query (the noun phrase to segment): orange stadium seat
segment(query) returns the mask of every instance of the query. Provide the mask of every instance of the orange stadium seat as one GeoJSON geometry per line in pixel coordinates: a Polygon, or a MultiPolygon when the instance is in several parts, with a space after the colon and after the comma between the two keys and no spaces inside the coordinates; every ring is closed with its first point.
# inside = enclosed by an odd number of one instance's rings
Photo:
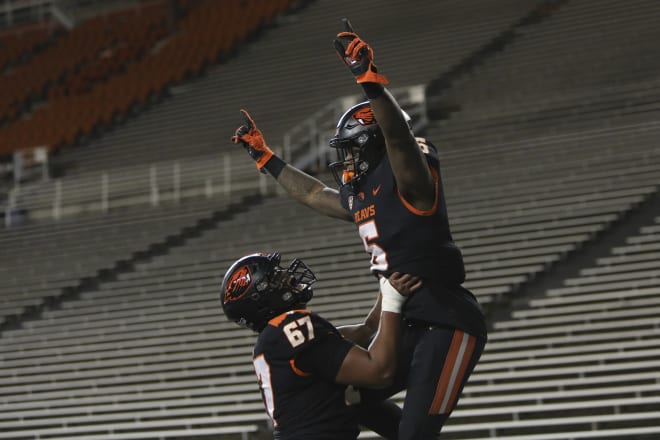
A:
{"type": "Polygon", "coordinates": [[[45,46],[54,36],[59,31],[59,26],[55,24],[46,24],[40,23],[38,24],[28,25],[17,28],[12,28],[0,34],[0,68],[4,68],[10,65],[20,64],[23,58],[27,58],[27,55],[39,48],[45,46]]]}
{"type": "Polygon", "coordinates": [[[12,77],[0,92],[0,113],[8,119],[16,119],[31,96],[46,96],[49,104],[34,111],[31,119],[18,121],[0,130],[0,152],[45,145],[51,149],[75,142],[76,134],[88,134],[100,123],[109,124],[114,113],[126,113],[133,104],[146,102],[151,95],[161,93],[165,87],[201,73],[206,66],[215,62],[230,49],[291,4],[293,0],[270,1],[266,8],[261,2],[234,0],[219,3],[215,1],[187,2],[179,3],[190,12],[177,23],[178,31],[169,36],[166,2],[158,0],[137,8],[132,8],[111,14],[90,19],[63,37],[60,42],[12,77]],[[76,95],[90,95],[89,99],[76,99],[76,95]],[[31,134],[24,136],[15,133],[24,130],[31,134]],[[152,50],[158,42],[162,45],[157,51],[152,50]],[[44,126],[55,128],[45,131],[44,126]]]}

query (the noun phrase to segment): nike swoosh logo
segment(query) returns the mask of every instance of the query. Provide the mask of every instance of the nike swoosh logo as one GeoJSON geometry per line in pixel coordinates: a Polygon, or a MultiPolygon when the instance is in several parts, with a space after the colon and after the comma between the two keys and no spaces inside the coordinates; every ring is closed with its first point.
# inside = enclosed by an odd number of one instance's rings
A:
{"type": "Polygon", "coordinates": [[[378,194],[381,188],[382,184],[372,189],[372,195],[375,196],[378,194]]]}

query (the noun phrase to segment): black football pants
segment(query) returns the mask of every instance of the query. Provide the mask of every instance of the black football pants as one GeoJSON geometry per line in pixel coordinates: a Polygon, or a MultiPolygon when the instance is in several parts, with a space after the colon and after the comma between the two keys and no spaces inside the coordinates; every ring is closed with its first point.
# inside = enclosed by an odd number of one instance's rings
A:
{"type": "Polygon", "coordinates": [[[360,415],[360,423],[389,439],[408,440],[424,440],[437,439],[441,429],[456,405],[463,388],[479,359],[485,346],[485,341],[457,329],[417,324],[404,324],[400,353],[395,381],[392,386],[381,390],[361,390],[362,404],[360,415]],[[398,414],[383,400],[405,389],[406,394],[398,428],[398,437],[394,437],[392,426],[396,426],[392,419],[398,414]],[[382,420],[382,426],[377,425],[376,420],[382,420]]]}

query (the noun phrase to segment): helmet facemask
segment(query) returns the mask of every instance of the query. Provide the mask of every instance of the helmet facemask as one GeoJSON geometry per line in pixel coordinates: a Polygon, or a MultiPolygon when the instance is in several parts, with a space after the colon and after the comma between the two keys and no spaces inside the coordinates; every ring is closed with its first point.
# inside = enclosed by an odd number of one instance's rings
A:
{"type": "Polygon", "coordinates": [[[313,273],[300,259],[295,258],[289,267],[285,269],[278,265],[274,267],[268,278],[268,288],[271,292],[275,292],[275,296],[280,296],[283,301],[288,304],[306,304],[313,296],[311,285],[317,280],[313,273]]]}
{"type": "Polygon", "coordinates": [[[331,147],[335,148],[337,152],[337,160],[328,165],[333,174],[335,180],[339,186],[350,184],[354,186],[371,170],[378,164],[384,152],[384,147],[380,145],[376,145],[375,141],[369,133],[364,132],[359,135],[357,139],[341,139],[333,138],[330,142],[331,147]]]}

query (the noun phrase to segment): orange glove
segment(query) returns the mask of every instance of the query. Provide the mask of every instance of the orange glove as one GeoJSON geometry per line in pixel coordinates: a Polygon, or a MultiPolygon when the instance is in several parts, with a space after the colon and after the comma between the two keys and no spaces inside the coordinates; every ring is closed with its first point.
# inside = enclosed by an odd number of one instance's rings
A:
{"type": "Polygon", "coordinates": [[[383,84],[388,84],[387,78],[377,72],[377,66],[373,63],[374,57],[373,50],[367,43],[360,39],[354,31],[348,19],[342,19],[345,26],[346,31],[339,33],[334,41],[334,46],[343,62],[347,65],[355,77],[358,84],[369,82],[383,84]]]}
{"type": "Polygon", "coordinates": [[[241,125],[236,131],[234,136],[232,138],[233,143],[236,144],[240,142],[250,155],[256,162],[257,169],[261,171],[264,166],[274,154],[272,150],[267,145],[262,134],[246,110],[240,109],[245,121],[245,125],[241,125]]]}

